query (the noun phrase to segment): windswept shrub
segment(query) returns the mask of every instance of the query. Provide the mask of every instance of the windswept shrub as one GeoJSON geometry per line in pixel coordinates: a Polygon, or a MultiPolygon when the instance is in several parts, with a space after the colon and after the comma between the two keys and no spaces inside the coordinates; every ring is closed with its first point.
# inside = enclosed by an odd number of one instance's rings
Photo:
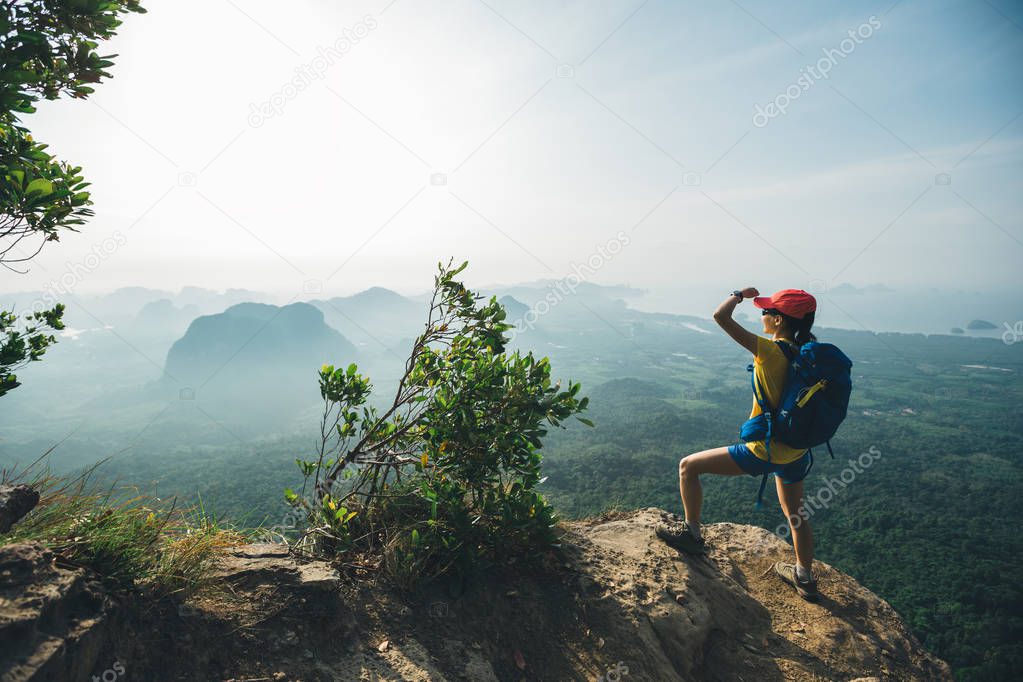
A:
{"type": "Polygon", "coordinates": [[[286,489],[286,501],[304,511],[309,524],[298,544],[317,552],[368,551],[380,553],[385,570],[395,582],[406,587],[448,573],[463,577],[496,560],[537,553],[555,544],[555,512],[536,489],[541,480],[541,444],[549,426],[560,427],[565,420],[587,408],[587,398],[578,398],[579,384],[552,383],[550,362],[520,352],[506,353],[506,312],[494,297],[485,302],[454,278],[468,265],[454,267],[440,265],[423,333],[416,339],[389,406],[381,411],[366,405],[373,387],[354,364],[346,368],[322,367],[319,378],[324,407],[319,451],[315,460],[296,460],[306,480],[301,494],[286,489]]]}

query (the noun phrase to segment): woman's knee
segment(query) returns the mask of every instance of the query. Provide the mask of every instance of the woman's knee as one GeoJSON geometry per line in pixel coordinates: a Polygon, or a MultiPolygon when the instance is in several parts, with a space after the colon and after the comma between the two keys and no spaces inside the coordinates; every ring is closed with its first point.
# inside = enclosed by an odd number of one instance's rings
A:
{"type": "Polygon", "coordinates": [[[691,455],[681,458],[679,465],[679,475],[680,479],[684,480],[690,476],[694,476],[698,474],[691,455]]]}

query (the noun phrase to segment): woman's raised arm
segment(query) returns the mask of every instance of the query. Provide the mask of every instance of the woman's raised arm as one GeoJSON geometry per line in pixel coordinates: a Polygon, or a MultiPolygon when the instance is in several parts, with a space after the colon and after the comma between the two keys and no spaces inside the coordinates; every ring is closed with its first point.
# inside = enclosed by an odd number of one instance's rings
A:
{"type": "MultiPolygon", "coordinates": [[[[732,318],[733,310],[740,301],[738,296],[732,294],[723,302],[719,306],[713,315],[715,322],[735,341],[755,355],[757,348],[757,335],[748,331],[732,318]]],[[[758,290],[753,287],[748,287],[740,291],[743,299],[759,296],[758,290]]]]}

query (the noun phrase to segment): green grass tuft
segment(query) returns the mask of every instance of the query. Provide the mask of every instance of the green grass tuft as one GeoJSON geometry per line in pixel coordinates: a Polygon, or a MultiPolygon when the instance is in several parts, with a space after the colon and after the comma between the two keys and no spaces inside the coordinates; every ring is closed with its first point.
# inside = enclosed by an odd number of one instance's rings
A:
{"type": "Polygon", "coordinates": [[[0,470],[0,483],[32,485],[40,494],[40,503],[6,534],[0,536],[0,545],[18,542],[40,542],[53,550],[63,564],[88,568],[122,588],[137,588],[157,597],[175,594],[181,599],[209,587],[211,573],[225,549],[248,542],[248,536],[230,525],[226,525],[207,509],[201,499],[196,507],[179,509],[175,499],[167,501],[140,493],[137,488],[101,487],[94,478],[103,461],[74,476],[54,476],[44,461],[48,452],[21,471],[0,470]]]}

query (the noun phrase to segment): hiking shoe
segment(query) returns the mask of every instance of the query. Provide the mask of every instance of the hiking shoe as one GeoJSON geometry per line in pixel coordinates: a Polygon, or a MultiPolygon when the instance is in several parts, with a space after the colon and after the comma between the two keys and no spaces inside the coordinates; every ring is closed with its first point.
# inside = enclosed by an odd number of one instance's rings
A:
{"type": "Polygon", "coordinates": [[[819,594],[816,581],[812,576],[809,580],[803,581],[799,580],[796,571],[795,564],[781,562],[777,562],[774,566],[774,570],[783,581],[794,587],[800,596],[807,601],[814,602],[818,600],[819,594]]]}
{"type": "Polygon", "coordinates": [[[656,529],[656,535],[668,545],[680,551],[690,554],[706,554],[705,538],[696,538],[692,533],[687,523],[683,521],[679,523],[663,523],[658,525],[656,529]]]}

